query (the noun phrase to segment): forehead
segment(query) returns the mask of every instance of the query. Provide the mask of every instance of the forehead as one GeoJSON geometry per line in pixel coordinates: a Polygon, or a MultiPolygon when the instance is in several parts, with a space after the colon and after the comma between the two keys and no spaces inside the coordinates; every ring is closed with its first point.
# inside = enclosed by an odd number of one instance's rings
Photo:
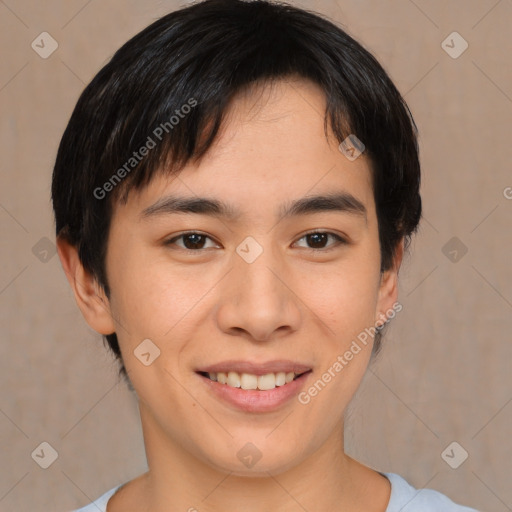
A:
{"type": "Polygon", "coordinates": [[[291,205],[290,199],[336,192],[347,193],[364,205],[371,214],[373,197],[370,163],[364,154],[352,162],[338,149],[339,143],[330,129],[325,137],[324,118],[326,106],[324,93],[316,84],[302,80],[282,80],[277,82],[260,84],[239,94],[227,110],[217,139],[200,162],[187,164],[178,174],[170,175],[163,170],[155,174],[148,186],[139,191],[130,192],[126,206],[141,213],[170,194],[190,197],[217,197],[240,218],[248,209],[268,213],[271,203],[276,215],[282,215],[291,205]]]}

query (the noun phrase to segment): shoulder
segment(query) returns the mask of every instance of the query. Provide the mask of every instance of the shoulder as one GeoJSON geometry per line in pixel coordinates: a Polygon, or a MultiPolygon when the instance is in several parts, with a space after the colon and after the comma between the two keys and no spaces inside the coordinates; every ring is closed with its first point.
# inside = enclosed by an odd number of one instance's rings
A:
{"type": "Polygon", "coordinates": [[[400,476],[392,473],[383,473],[389,480],[391,484],[391,497],[386,512],[438,512],[442,510],[444,512],[479,512],[474,509],[456,504],[446,496],[436,491],[428,489],[422,489],[418,490],[413,487],[400,476]]]}
{"type": "Polygon", "coordinates": [[[122,485],[120,485],[111,489],[105,493],[93,502],[79,509],[75,510],[71,512],[106,512],[107,503],[112,496],[122,485]]]}

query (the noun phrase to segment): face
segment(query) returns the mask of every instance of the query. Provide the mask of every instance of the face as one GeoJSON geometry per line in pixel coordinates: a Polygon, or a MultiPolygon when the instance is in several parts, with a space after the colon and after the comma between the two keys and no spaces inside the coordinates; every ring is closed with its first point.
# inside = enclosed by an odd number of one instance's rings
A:
{"type": "Polygon", "coordinates": [[[327,141],[323,129],[324,97],[320,89],[306,81],[286,82],[239,97],[231,109],[220,138],[200,164],[187,166],[177,177],[156,176],[147,188],[130,194],[126,204],[115,206],[108,242],[106,266],[111,292],[108,308],[114,319],[125,366],[139,398],[146,443],[173,445],[214,468],[240,475],[283,471],[306,460],[321,449],[342,439],[343,415],[364,374],[371,355],[372,337],[362,344],[359,334],[372,327],[396,301],[396,272],[381,274],[378,230],[369,163],[364,154],[352,162],[340,150],[332,133],[327,141]],[[215,203],[192,213],[183,200],[181,210],[171,198],[184,200],[205,198],[215,203]],[[328,200],[308,201],[314,196],[330,196],[328,200]],[[262,457],[252,468],[250,457],[262,457]],[[274,389],[243,389],[239,386],[274,389]]]}

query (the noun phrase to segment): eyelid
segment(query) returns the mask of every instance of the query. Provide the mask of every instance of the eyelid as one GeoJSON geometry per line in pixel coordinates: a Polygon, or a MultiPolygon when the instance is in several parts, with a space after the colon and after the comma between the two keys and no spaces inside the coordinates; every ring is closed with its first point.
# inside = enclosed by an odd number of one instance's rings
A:
{"type": "Polygon", "coordinates": [[[326,248],[317,249],[308,247],[302,248],[308,251],[318,253],[325,253],[337,248],[341,245],[348,245],[349,243],[348,238],[338,233],[323,229],[314,229],[316,230],[308,231],[300,236],[297,240],[297,242],[301,240],[307,236],[318,233],[332,236],[338,242],[326,248]]]}
{"type": "MultiPolygon", "coordinates": [[[[214,242],[219,245],[220,245],[212,236],[206,233],[200,231],[194,230],[186,231],[173,236],[171,238],[164,240],[164,245],[168,246],[173,245],[175,241],[180,239],[188,235],[194,235],[192,234],[200,235],[214,242]]],[[[195,253],[200,253],[206,249],[200,249],[194,250],[181,247],[178,247],[179,249],[190,253],[194,252],[195,253]]]]}
{"type": "MultiPolygon", "coordinates": [[[[320,229],[311,230],[304,233],[297,238],[294,244],[310,235],[318,233],[321,234],[331,235],[337,241],[334,245],[318,249],[307,247],[303,247],[305,250],[318,253],[325,253],[342,245],[346,245],[350,244],[347,237],[337,233],[324,229],[318,228],[320,229]]],[[[218,244],[212,236],[200,231],[193,230],[191,231],[186,231],[176,235],[171,238],[164,241],[164,245],[168,246],[173,245],[175,241],[180,239],[186,236],[195,234],[203,236],[218,244]]],[[[198,250],[184,248],[177,246],[181,250],[190,253],[201,253],[207,249],[196,249],[198,250]]]]}

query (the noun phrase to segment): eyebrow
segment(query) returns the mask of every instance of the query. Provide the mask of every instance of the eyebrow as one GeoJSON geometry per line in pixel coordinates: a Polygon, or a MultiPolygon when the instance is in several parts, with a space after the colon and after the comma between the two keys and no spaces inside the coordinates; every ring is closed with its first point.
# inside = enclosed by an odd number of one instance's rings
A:
{"type": "MultiPolygon", "coordinates": [[[[144,209],[141,214],[141,219],[145,219],[166,214],[198,214],[223,218],[234,222],[242,216],[242,212],[233,206],[223,201],[214,198],[200,197],[185,197],[172,195],[162,198],[152,205],[144,209]]],[[[350,214],[363,217],[367,222],[367,209],[361,201],[348,192],[335,192],[326,194],[310,196],[306,196],[297,200],[290,201],[281,205],[277,215],[279,221],[290,217],[331,211],[350,214]]]]}

